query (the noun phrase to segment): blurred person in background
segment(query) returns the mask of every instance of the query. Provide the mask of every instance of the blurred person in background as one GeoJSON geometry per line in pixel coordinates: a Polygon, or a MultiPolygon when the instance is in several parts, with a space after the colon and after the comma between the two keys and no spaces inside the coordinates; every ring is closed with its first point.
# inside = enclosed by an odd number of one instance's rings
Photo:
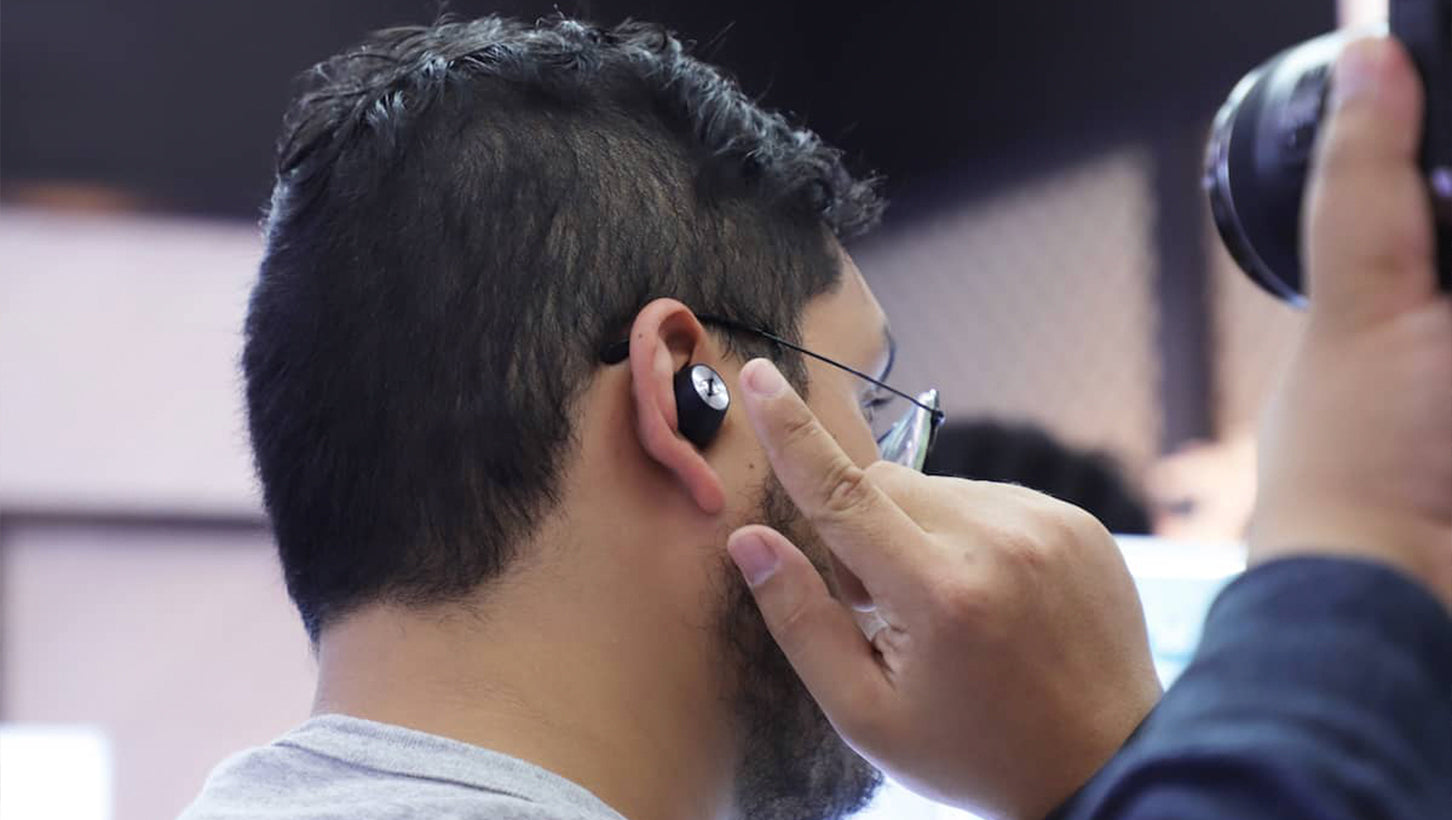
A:
{"type": "Polygon", "coordinates": [[[1252,431],[1238,431],[1214,441],[1192,441],[1161,458],[1151,468],[1145,480],[1151,502],[1154,533],[1165,538],[1220,541],[1239,541],[1244,539],[1252,515],[1256,493],[1256,441],[1252,431]]]}
{"type": "Polygon", "coordinates": [[[824,818],[844,816],[867,802],[885,766],[931,794],[1037,817],[1081,787],[1143,719],[1160,694],[1133,585],[1110,536],[1082,510],[1015,486],[975,485],[984,540],[977,565],[994,598],[1018,603],[978,615],[979,663],[915,671],[924,704],[955,692],[963,718],[977,716],[972,747],[927,778],[912,761],[873,757],[844,742],[788,664],[726,552],[727,537],[744,524],[766,524],[804,549],[816,580],[863,617],[853,634],[890,652],[895,638],[854,573],[832,556],[787,494],[746,417],[733,409],[710,440],[687,439],[675,382],[687,365],[710,365],[733,397],[801,391],[823,435],[883,482],[917,474],[882,462],[869,422],[893,355],[885,316],[840,241],[873,227],[883,204],[817,137],[764,110],[660,28],[635,22],[607,30],[560,17],[531,25],[490,18],[386,31],[320,65],[285,119],[261,269],[247,320],[244,364],[252,441],[287,585],[319,658],[315,717],[270,745],[244,752],[217,767],[185,818],[467,816],[505,818],[824,818]],[[742,366],[754,354],[777,362],[745,379],[742,366]]]}
{"type": "Polygon", "coordinates": [[[1151,533],[1150,515],[1141,493],[1134,488],[1114,459],[1106,453],[1083,451],[1064,444],[1047,431],[1029,423],[1012,423],[989,420],[949,422],[940,430],[923,470],[928,474],[1021,485],[1076,506],[1095,516],[1111,533],[1146,536],[1151,533]]]}

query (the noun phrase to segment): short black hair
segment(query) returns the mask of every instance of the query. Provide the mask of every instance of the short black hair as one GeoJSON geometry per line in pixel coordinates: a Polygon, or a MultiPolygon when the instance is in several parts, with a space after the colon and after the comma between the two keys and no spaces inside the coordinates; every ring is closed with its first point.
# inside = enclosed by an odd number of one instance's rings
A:
{"type": "MultiPolygon", "coordinates": [[[[496,17],[385,30],[315,67],[284,119],[274,191],[265,224],[266,249],[247,318],[243,363],[251,441],[288,588],[313,639],[327,623],[371,600],[420,604],[455,599],[501,573],[540,519],[554,507],[572,444],[574,400],[593,376],[601,347],[625,334],[636,312],[654,297],[671,296],[694,308],[795,337],[804,304],[840,283],[842,265],[831,238],[858,235],[877,222],[882,208],[872,178],[856,178],[817,136],[756,105],[722,72],[690,56],[688,46],[659,26],[631,21],[608,29],[558,16],[530,24],[496,17]]],[[[804,379],[801,362],[774,350],[795,382],[804,379]]],[[[729,339],[735,353],[766,353],[747,339],[729,339]]]]}
{"type": "Polygon", "coordinates": [[[1151,535],[1151,518],[1142,493],[1134,487],[1114,458],[1102,452],[1082,450],[1065,445],[1047,431],[1032,424],[981,419],[949,423],[939,431],[924,468],[929,474],[1017,484],[1078,506],[1098,518],[1111,532],[1129,535],[1151,535]]]}

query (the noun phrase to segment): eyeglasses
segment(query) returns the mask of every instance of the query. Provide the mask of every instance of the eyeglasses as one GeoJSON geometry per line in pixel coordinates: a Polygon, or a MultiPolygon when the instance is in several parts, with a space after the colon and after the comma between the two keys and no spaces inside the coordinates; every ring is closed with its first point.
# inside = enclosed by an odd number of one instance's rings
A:
{"type": "MultiPolygon", "coordinates": [[[[699,321],[731,331],[751,334],[849,373],[870,383],[878,393],[864,405],[864,412],[875,437],[881,459],[921,471],[940,427],[947,417],[941,409],[939,393],[936,389],[929,389],[914,397],[856,369],[798,345],[768,331],[718,316],[697,315],[699,321]],[[904,410],[899,414],[893,404],[905,404],[904,410]]],[[[607,364],[616,364],[628,357],[628,339],[606,346],[600,358],[607,364]]]]}

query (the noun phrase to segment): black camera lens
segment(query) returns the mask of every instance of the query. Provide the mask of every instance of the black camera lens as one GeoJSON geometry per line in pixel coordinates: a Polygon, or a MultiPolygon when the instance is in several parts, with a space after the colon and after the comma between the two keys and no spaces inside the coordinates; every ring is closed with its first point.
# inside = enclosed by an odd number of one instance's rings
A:
{"type": "MultiPolygon", "coordinates": [[[[1236,87],[1215,118],[1203,177],[1216,227],[1234,259],[1260,286],[1281,299],[1301,306],[1305,301],[1299,245],[1301,206],[1316,136],[1330,89],[1332,65],[1349,39],[1362,33],[1333,33],[1285,50],[1246,76],[1236,87]]],[[[1438,271],[1442,289],[1452,293],[1452,0],[1391,0],[1389,30],[1410,53],[1425,87],[1425,119],[1421,156],[1436,222],[1438,271]]]]}
{"type": "Polygon", "coordinates": [[[1216,117],[1207,156],[1204,180],[1216,226],[1233,258],[1261,287],[1278,297],[1297,304],[1304,302],[1298,241],[1301,204],[1316,135],[1329,90],[1331,66],[1346,41],[1345,35],[1332,34],[1304,43],[1276,56],[1241,80],[1216,117]]]}

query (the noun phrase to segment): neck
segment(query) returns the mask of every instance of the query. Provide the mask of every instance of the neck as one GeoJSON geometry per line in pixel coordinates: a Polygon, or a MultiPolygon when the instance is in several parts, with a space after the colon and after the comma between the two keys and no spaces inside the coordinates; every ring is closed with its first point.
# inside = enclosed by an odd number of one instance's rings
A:
{"type": "Polygon", "coordinates": [[[554,772],[586,788],[630,820],[725,817],[731,813],[737,746],[709,623],[689,623],[680,614],[700,601],[676,602],[631,593],[664,581],[623,577],[578,552],[608,553],[593,543],[591,550],[570,550],[570,561],[544,562],[519,569],[484,589],[472,606],[449,605],[423,611],[380,604],[364,608],[326,629],[319,642],[319,681],[314,713],[342,713],[433,733],[515,756],[554,772]]]}

